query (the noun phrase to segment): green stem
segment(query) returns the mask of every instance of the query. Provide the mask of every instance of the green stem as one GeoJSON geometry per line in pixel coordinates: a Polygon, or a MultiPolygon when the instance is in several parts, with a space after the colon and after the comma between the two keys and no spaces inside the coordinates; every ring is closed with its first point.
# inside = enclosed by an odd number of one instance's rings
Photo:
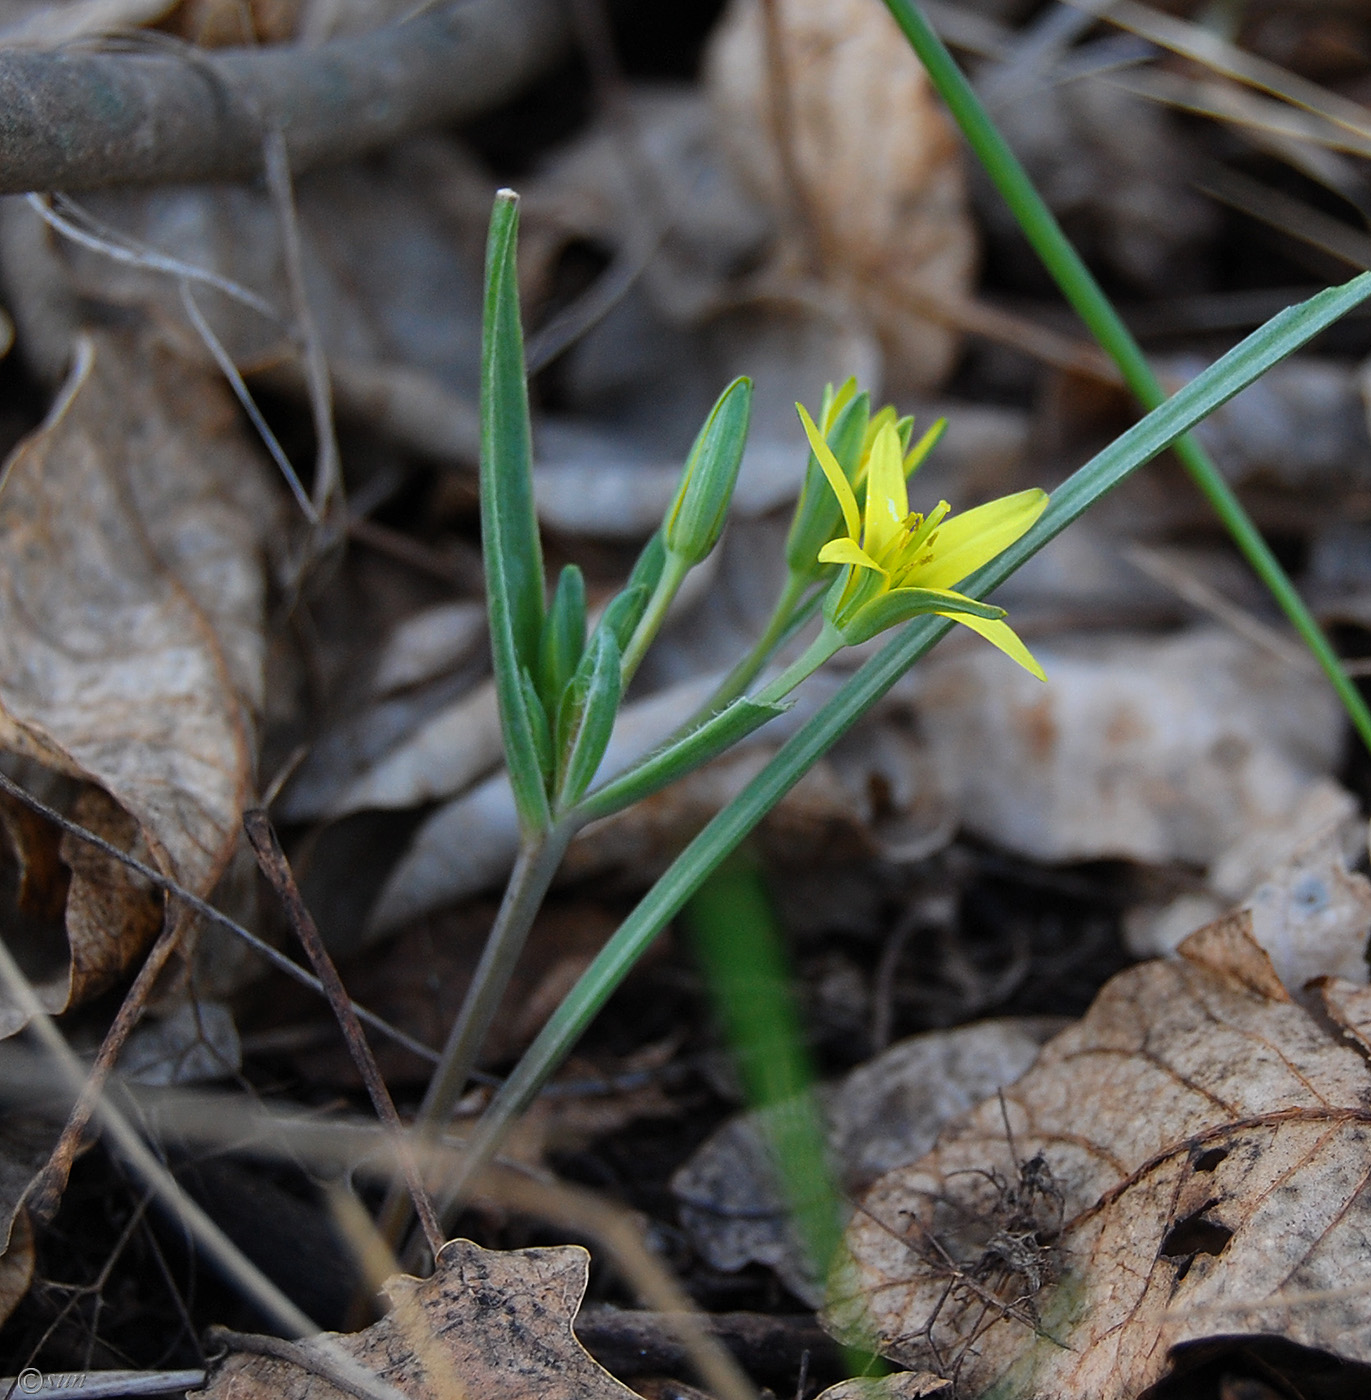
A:
{"type": "MultiPolygon", "coordinates": [[[[1150,411],[1167,398],[1140,347],[1046,205],[961,70],[913,0],[883,0],[914,49],[973,150],[1005,200],[1023,232],[1073,308],[1119,368],[1130,391],[1150,411]]],[[[1175,444],[1174,451],[1237,545],[1329,678],[1364,743],[1371,749],[1371,711],[1345,672],[1335,651],[1252,521],[1204,448],[1188,435],[1175,444]]]]}
{"type": "Polygon", "coordinates": [[[691,566],[680,556],[668,549],[663,567],[652,595],[624,652],[621,666],[622,688],[626,690],[644,655],[659,631],[669,608],[691,566]]]}
{"type": "MultiPolygon", "coordinates": [[[[421,1143],[434,1141],[448,1122],[466,1086],[477,1057],[505,993],[532,926],[578,823],[564,819],[550,828],[524,838],[501,903],[467,993],[431,1079],[415,1122],[421,1143]]],[[[377,1224],[384,1238],[397,1245],[409,1216],[408,1196],[396,1186],[388,1196],[377,1224]]]]}
{"type": "Polygon", "coordinates": [[[759,704],[776,704],[804,680],[846,645],[843,635],[825,619],[821,631],[801,656],[759,692],[755,698],[759,704]]]}
{"type": "Polygon", "coordinates": [[[780,594],[765,629],[755,644],[725,677],[702,709],[702,714],[708,715],[722,708],[746,690],[790,628],[795,611],[811,581],[791,572],[780,594]]]}

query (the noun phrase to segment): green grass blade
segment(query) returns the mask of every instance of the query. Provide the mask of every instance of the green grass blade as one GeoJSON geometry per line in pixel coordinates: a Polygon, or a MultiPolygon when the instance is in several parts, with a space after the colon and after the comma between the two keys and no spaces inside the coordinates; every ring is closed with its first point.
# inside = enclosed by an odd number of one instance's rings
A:
{"type": "Polygon", "coordinates": [[[550,816],[543,772],[522,685],[523,675],[537,675],[544,610],[544,577],[540,543],[532,495],[532,448],[515,259],[518,224],[518,197],[504,189],[497,194],[491,217],[487,249],[481,375],[481,429],[480,484],[482,537],[492,655],[507,764],[521,824],[526,833],[546,829],[550,816]]]}
{"type": "Polygon", "coordinates": [[[739,859],[714,872],[684,908],[683,920],[706,978],[715,1009],[740,1072],[749,1107],[758,1111],[769,1141],[782,1192],[815,1279],[825,1280],[841,1242],[842,1218],[840,1196],[827,1156],[825,1127],[812,1091],[814,1075],[806,1053],[781,937],[760,872],[739,859]]]}
{"type": "MultiPolygon", "coordinates": [[[[1129,389],[1147,409],[1154,409],[1166,396],[1144,353],[1056,220],[964,75],[914,0],[884,0],[986,171],[999,190],[1023,232],[1073,308],[1119,368],[1129,389]]],[[[1187,436],[1174,444],[1177,456],[1300,637],[1326,673],[1364,743],[1371,749],[1371,711],[1345,672],[1333,648],[1270,549],[1202,445],[1187,436]]]]}
{"type": "MultiPolygon", "coordinates": [[[[922,656],[956,624],[934,617],[914,620],[862,666],[784,746],[738,797],[703,829],[632,912],[558,1008],[495,1097],[469,1141],[465,1180],[497,1146],[511,1122],[529,1103],[655,937],[716,868],[804,774],[922,656]]],[[[968,595],[982,598],[1129,474],[1168,447],[1206,415],[1371,295],[1371,272],[1280,313],[1082,467],[1055,491],[1044,514],[1026,535],[962,584],[968,595]]]]}

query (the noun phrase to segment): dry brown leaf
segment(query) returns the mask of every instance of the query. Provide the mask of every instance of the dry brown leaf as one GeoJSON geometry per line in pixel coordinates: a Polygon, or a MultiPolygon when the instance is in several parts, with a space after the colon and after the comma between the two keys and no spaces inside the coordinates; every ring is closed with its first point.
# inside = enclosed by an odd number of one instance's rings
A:
{"type": "Polygon", "coordinates": [[[950,1387],[950,1382],[929,1372],[900,1372],[891,1375],[877,1378],[855,1378],[840,1383],[822,1392],[815,1400],[917,1400],[946,1392],[950,1387]]]}
{"type": "Polygon", "coordinates": [[[931,302],[953,307],[969,294],[977,257],[955,132],[937,102],[922,66],[885,10],[864,0],[790,0],[774,7],[781,32],[781,75],[770,73],[761,7],[755,0],[735,0],[709,54],[707,80],[718,137],[743,180],[789,228],[780,256],[793,258],[806,240],[824,281],[838,290],[877,328],[889,353],[891,381],[905,389],[933,386],[948,373],[958,346],[955,333],[919,314],[931,302]],[[778,75],[786,90],[785,151],[779,148],[770,83],[778,75]],[[789,162],[796,187],[782,172],[789,162]]]}
{"type": "MultiPolygon", "coordinates": [[[[0,747],[66,780],[71,815],[203,895],[213,887],[232,856],[253,772],[253,732],[263,692],[264,547],[276,510],[262,467],[242,440],[233,403],[218,383],[161,352],[118,338],[83,341],[68,384],[45,424],[16,449],[0,482],[0,747]]],[[[54,1012],[107,987],[138,955],[160,925],[160,898],[109,859],[65,837],[56,852],[71,877],[65,890],[42,837],[8,814],[4,829],[25,876],[43,876],[28,894],[51,911],[63,897],[71,966],[39,987],[54,1012]]],[[[3,1028],[12,1033],[23,1018],[10,1015],[3,1028]]]]}
{"type": "MultiPolygon", "coordinates": [[[[1371,1075],[1366,1060],[1291,1000],[1240,912],[1191,935],[1178,958],[1135,967],[1109,982],[1084,1019],[1049,1043],[1028,1075],[951,1126],[923,1161],[883,1176],[862,1201],[849,1232],[856,1282],[829,1320],[850,1335],[864,1303],[880,1349],[907,1366],[929,1366],[956,1379],[964,1393],[1111,1400],[1137,1396],[1166,1372],[1168,1348],[1206,1338],[1274,1335],[1354,1361],[1371,1359],[1365,1271],[1371,1203],[1366,1164],[1371,1132],[1371,1075]]],[[[1333,1018],[1367,1001],[1366,989],[1338,987],[1324,1001],[1333,1018]]]]}
{"type": "MultiPolygon", "coordinates": [[[[460,1397],[464,1400],[636,1400],[636,1395],[596,1363],[575,1338],[571,1324],[586,1289],[589,1256],[583,1248],[571,1246],[491,1252],[463,1239],[444,1246],[434,1276],[421,1281],[409,1276],[394,1276],[385,1287],[393,1311],[366,1330],[337,1338],[341,1348],[409,1397],[460,1397]]],[[[208,1400],[330,1400],[344,1393],[319,1376],[281,1359],[233,1354],[201,1395],[208,1400]]]]}
{"type": "Polygon", "coordinates": [[[0,1127],[0,1249],[0,1323],[4,1322],[27,1291],[32,1277],[35,1260],[33,1224],[22,1200],[35,1174],[46,1161],[58,1137],[60,1126],[48,1120],[29,1118],[10,1112],[0,1127]]]}

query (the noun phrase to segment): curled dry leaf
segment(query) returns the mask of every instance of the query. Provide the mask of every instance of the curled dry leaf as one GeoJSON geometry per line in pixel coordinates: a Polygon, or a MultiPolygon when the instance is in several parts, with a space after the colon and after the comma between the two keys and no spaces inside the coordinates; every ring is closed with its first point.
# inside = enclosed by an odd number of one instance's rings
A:
{"type": "MultiPolygon", "coordinates": [[[[1292,994],[1304,1000],[1303,989],[1315,978],[1335,976],[1354,984],[1368,981],[1366,953],[1371,924],[1371,881],[1350,867],[1348,829],[1364,840],[1365,824],[1357,817],[1346,823],[1337,820],[1292,846],[1263,879],[1253,882],[1240,906],[1251,914],[1253,937],[1271,959],[1278,976],[1292,994]]],[[[1135,912],[1128,944],[1137,957],[1169,953],[1189,934],[1222,912],[1223,905],[1186,927],[1185,916],[1213,904],[1212,896],[1183,896],[1161,910],[1135,912]]],[[[1321,792],[1355,800],[1330,783],[1321,792]]]]}
{"type": "Polygon", "coordinates": [[[929,305],[954,308],[970,291],[977,250],[956,139],[921,65],[886,11],[863,0],[790,0],[774,7],[780,33],[779,64],[769,62],[762,6],[755,0],[735,0],[709,54],[707,84],[719,139],[743,180],[773,212],[782,228],[779,262],[806,260],[878,330],[888,353],[892,385],[907,389],[932,386],[946,376],[958,348],[956,334],[927,316],[929,305]]]}
{"type": "MultiPolygon", "coordinates": [[[[388,1315],[364,1331],[336,1338],[340,1348],[403,1394],[421,1400],[455,1396],[478,1400],[638,1400],[634,1394],[595,1362],[575,1338],[571,1324],[586,1289],[589,1256],[583,1248],[568,1246],[495,1252],[458,1239],[445,1245],[430,1279],[394,1276],[384,1288],[392,1306],[388,1315]]],[[[207,1400],[330,1400],[344,1393],[319,1376],[289,1361],[253,1355],[232,1354],[203,1394],[207,1400]]]]}
{"type": "Polygon", "coordinates": [[[30,1117],[9,1111],[0,1125],[0,1247],[0,1324],[7,1318],[28,1290],[35,1264],[34,1227],[22,1200],[35,1174],[46,1161],[58,1137],[59,1127],[50,1121],[30,1117]]]}
{"type": "MultiPolygon", "coordinates": [[[[243,443],[232,401],[214,380],[145,345],[108,338],[82,342],[69,382],[49,419],[10,457],[0,490],[0,745],[61,794],[74,818],[203,895],[210,892],[231,858],[252,773],[253,732],[263,690],[264,545],[276,508],[257,457],[243,443]]],[[[38,988],[55,1012],[103,990],[130,965],[160,926],[161,898],[106,857],[7,808],[2,831],[21,874],[20,910],[34,927],[64,913],[69,956],[42,949],[19,950],[34,963],[62,966],[38,988]]],[[[13,1034],[23,1018],[0,1008],[0,1029],[13,1034]]]]}
{"type": "MultiPolygon", "coordinates": [[[[1180,957],[1131,968],[1108,983],[1082,1021],[1052,1040],[1019,1083],[951,1125],[923,1161],[881,1177],[862,1201],[847,1234],[854,1270],[829,1315],[840,1336],[869,1325],[880,1349],[900,1362],[955,1377],[965,1394],[1118,1400],[1139,1395],[1166,1372],[1168,1348],[1211,1338],[1271,1334],[1360,1363],[1371,1359],[1365,1268],[1368,1226],[1367,1145],[1371,1138],[1371,1073],[1364,1055],[1292,1001],[1250,933],[1250,915],[1239,913],[1201,929],[1181,946],[1180,957]]],[[[1365,1021],[1366,990],[1333,982],[1325,995],[1326,1015],[1353,1035],[1365,1021]]]]}

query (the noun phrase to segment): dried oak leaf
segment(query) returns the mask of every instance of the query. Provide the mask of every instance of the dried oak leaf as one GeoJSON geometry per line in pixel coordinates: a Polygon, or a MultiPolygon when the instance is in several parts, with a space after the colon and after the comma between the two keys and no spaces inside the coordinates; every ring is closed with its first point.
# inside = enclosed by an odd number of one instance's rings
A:
{"type": "MultiPolygon", "coordinates": [[[[276,513],[274,496],[257,455],[246,445],[233,402],[215,378],[131,338],[82,338],[68,382],[45,423],[15,450],[0,476],[0,748],[18,758],[26,776],[37,775],[74,818],[203,895],[214,887],[233,853],[252,776],[254,727],[263,700],[265,547],[276,513]]],[[[15,949],[22,962],[46,969],[37,986],[48,1008],[58,1012],[105,989],[136,959],[160,926],[161,902],[157,894],[107,857],[7,809],[0,836],[19,872],[18,901],[31,926],[50,925],[54,909],[64,916],[67,947],[15,949]]],[[[23,1015],[0,1005],[0,1034],[19,1030],[23,1015]]]]}
{"type": "MultiPolygon", "coordinates": [[[[384,1287],[393,1310],[363,1332],[335,1337],[343,1350],[404,1395],[420,1400],[457,1395],[473,1400],[638,1400],[637,1396],[594,1361],[574,1337],[572,1321],[586,1290],[589,1255],[576,1245],[490,1252],[464,1239],[443,1246],[435,1274],[425,1280],[396,1275],[384,1287]]],[[[317,1374],[278,1358],[239,1354],[229,1357],[206,1390],[194,1393],[205,1400],[330,1400],[345,1393],[317,1374]]]]}
{"type": "Polygon", "coordinates": [[[1138,1396],[1167,1370],[1169,1348],[1203,1339],[1273,1335],[1356,1362],[1371,1361],[1371,1326],[1365,1270],[1371,1227],[1367,1164],[1371,1135],[1371,1076],[1366,1057],[1344,1041],[1367,1020],[1368,990],[1334,982],[1325,985],[1324,1007],[1341,1038],[1291,1000],[1250,931],[1250,914],[1240,911],[1190,935],[1177,958],[1144,964],[1114,977],[1082,1020],[1052,1040],[1022,1080],[949,1126],[926,1158],[879,1178],[860,1204],[848,1233],[853,1272],[828,1317],[838,1335],[860,1338],[863,1314],[879,1349],[909,1367],[928,1367],[957,1380],[960,1394],[1112,1400],[1138,1396]]]}
{"type": "Polygon", "coordinates": [[[790,0],[775,7],[780,63],[770,63],[762,7],[756,0],[735,0],[712,42],[705,76],[718,138],[741,178],[782,223],[778,262],[795,261],[798,243],[818,265],[824,285],[841,293],[877,330],[889,355],[892,383],[908,389],[931,388],[949,372],[959,344],[947,314],[970,294],[977,257],[955,129],[939,105],[924,70],[888,13],[864,0],[790,0]]]}

